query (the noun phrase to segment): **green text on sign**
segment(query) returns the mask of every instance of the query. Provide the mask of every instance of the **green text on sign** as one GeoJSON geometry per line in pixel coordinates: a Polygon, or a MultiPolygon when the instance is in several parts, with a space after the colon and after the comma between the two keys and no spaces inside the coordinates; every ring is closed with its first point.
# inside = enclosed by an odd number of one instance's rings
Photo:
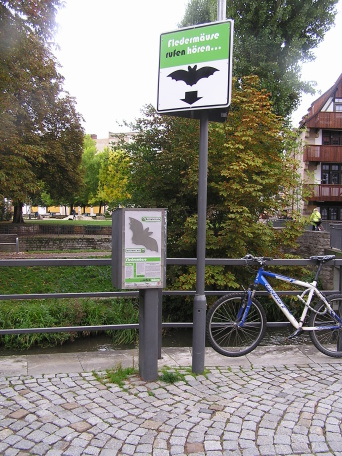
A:
{"type": "Polygon", "coordinates": [[[160,69],[165,68],[204,62],[227,59],[229,55],[230,39],[230,32],[231,22],[223,22],[215,24],[191,29],[185,29],[161,35],[160,56],[160,69]]]}

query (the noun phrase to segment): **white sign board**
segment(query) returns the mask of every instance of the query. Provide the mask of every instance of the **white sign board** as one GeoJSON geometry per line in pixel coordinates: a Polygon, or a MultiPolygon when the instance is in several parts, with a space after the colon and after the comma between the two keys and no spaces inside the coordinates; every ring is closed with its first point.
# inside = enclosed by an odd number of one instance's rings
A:
{"type": "Polygon", "coordinates": [[[160,40],[160,52],[157,109],[158,113],[167,113],[216,108],[225,108],[229,106],[231,101],[232,46],[233,26],[233,20],[228,20],[179,30],[161,35],[160,40]]]}

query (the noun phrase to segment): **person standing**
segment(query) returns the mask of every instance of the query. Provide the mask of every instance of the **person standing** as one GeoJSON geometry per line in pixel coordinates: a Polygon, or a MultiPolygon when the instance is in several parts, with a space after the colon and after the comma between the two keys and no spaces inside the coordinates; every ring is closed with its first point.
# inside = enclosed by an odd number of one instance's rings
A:
{"type": "Polygon", "coordinates": [[[312,213],[310,217],[310,221],[313,226],[312,230],[317,231],[320,229],[318,228],[321,224],[321,215],[319,211],[319,208],[315,208],[312,213]]]}

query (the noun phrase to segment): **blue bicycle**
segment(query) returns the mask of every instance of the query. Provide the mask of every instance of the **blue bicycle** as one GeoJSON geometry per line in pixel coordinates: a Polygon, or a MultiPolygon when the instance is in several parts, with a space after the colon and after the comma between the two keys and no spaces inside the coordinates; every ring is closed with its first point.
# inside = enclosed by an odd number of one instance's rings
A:
{"type": "Polygon", "coordinates": [[[246,265],[257,265],[258,269],[254,282],[245,292],[227,294],[216,301],[208,311],[206,325],[207,337],[212,347],[220,354],[231,357],[243,356],[255,349],[261,341],[265,333],[267,322],[264,309],[255,297],[256,291],[260,283],[266,289],[272,299],[295,329],[293,334],[289,338],[295,337],[304,331],[308,331],[312,342],[318,350],[326,355],[337,358],[342,357],[342,294],[326,296],[317,289],[317,283],[323,264],[334,259],[335,255],[317,256],[309,258],[316,261],[318,265],[314,281],[309,283],[263,269],[266,263],[272,259],[267,257],[255,257],[247,254],[244,258],[246,265]],[[293,315],[281,298],[268,282],[267,277],[283,281],[304,289],[298,297],[304,308],[298,321],[293,315]]]}

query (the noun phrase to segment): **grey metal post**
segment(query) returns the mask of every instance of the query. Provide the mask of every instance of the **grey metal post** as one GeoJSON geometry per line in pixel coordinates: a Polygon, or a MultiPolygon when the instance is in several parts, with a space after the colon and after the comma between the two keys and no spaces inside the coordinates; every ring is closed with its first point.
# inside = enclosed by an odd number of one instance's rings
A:
{"type": "Polygon", "coordinates": [[[217,20],[225,20],[226,18],[226,0],[218,0],[217,3],[217,20]]]}
{"type": "Polygon", "coordinates": [[[193,334],[192,371],[195,373],[203,373],[204,369],[205,347],[206,306],[205,285],[205,265],[206,243],[206,223],[207,201],[207,175],[208,153],[208,111],[202,111],[200,121],[199,169],[198,204],[197,250],[196,294],[194,299],[193,314],[193,334]]]}
{"type": "Polygon", "coordinates": [[[146,381],[155,381],[158,377],[158,331],[159,321],[158,317],[159,295],[159,289],[140,289],[139,294],[140,301],[139,305],[139,373],[142,379],[146,381]]]}
{"type": "Polygon", "coordinates": [[[162,358],[161,354],[162,342],[162,289],[158,288],[158,359],[160,359],[162,358]]]}
{"type": "MultiPolygon", "coordinates": [[[[200,127],[199,164],[198,210],[197,245],[197,261],[196,284],[196,294],[194,299],[193,312],[193,335],[192,358],[192,371],[195,373],[203,373],[204,369],[205,351],[206,323],[206,309],[207,305],[205,293],[205,265],[206,243],[206,223],[207,201],[207,178],[208,156],[208,111],[201,111],[200,127]]],[[[217,20],[224,20],[226,17],[226,0],[217,0],[217,20]]]]}

